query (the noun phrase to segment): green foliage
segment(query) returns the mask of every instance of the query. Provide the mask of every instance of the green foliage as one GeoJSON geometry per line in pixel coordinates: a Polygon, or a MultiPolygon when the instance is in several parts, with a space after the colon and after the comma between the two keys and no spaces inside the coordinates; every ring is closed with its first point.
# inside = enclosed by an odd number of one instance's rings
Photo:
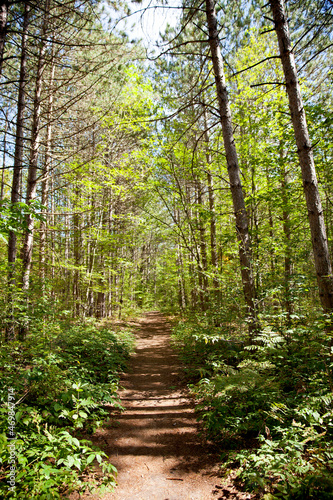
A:
{"type": "MultiPolygon", "coordinates": [[[[101,486],[114,487],[115,481],[116,469],[108,463],[106,454],[100,450],[92,446],[89,441],[75,438],[68,430],[62,430],[48,424],[47,418],[44,418],[34,406],[22,405],[21,409],[16,413],[16,436],[15,445],[17,469],[15,494],[8,493],[8,485],[4,484],[0,488],[2,498],[39,498],[44,499],[61,498],[73,491],[81,491],[89,487],[92,491],[101,486]],[[84,482],[92,468],[93,461],[101,465],[100,474],[89,475],[89,483],[84,482]]],[[[7,475],[7,465],[9,461],[9,449],[6,434],[1,434],[1,473],[7,475]]],[[[7,421],[7,408],[3,407],[1,411],[1,428],[5,428],[7,421]]]]}
{"type": "Polygon", "coordinates": [[[206,436],[224,449],[225,473],[237,465],[239,475],[248,490],[255,490],[267,494],[265,498],[299,499],[303,498],[320,499],[333,498],[333,484],[331,477],[333,466],[333,419],[332,374],[333,363],[329,323],[325,318],[312,322],[308,319],[293,315],[293,324],[285,327],[278,321],[279,331],[273,331],[274,317],[267,316],[261,334],[256,337],[252,343],[241,343],[233,333],[227,337],[217,333],[218,328],[196,325],[185,322],[180,323],[175,331],[174,337],[184,361],[191,366],[188,372],[194,381],[190,386],[198,401],[197,408],[198,418],[202,423],[206,436]]]}
{"type": "Polygon", "coordinates": [[[205,377],[210,377],[226,369],[230,370],[240,362],[243,343],[240,337],[238,339],[235,334],[230,340],[230,333],[234,331],[234,328],[229,326],[219,327],[214,327],[211,321],[207,322],[207,317],[198,319],[193,316],[187,320],[179,322],[173,333],[173,343],[179,352],[184,365],[184,369],[190,379],[195,379],[205,377]]]}
{"type": "Polygon", "coordinates": [[[28,204],[22,202],[18,202],[13,204],[7,199],[0,201],[0,235],[3,240],[6,241],[4,237],[6,235],[11,231],[19,233],[27,229],[26,216],[29,214],[33,216],[36,220],[45,220],[43,216],[38,212],[41,210],[46,208],[37,200],[33,200],[28,204]]]}
{"type": "MultiPolygon", "coordinates": [[[[107,456],[85,439],[80,438],[80,432],[91,433],[106,420],[109,414],[104,407],[105,403],[121,409],[117,394],[119,374],[125,369],[128,357],[133,347],[133,336],[129,331],[113,332],[105,327],[99,328],[95,325],[50,325],[47,335],[41,336],[40,332],[32,333],[24,343],[17,342],[3,343],[0,350],[0,368],[1,372],[0,393],[2,402],[1,413],[1,444],[2,450],[1,473],[5,478],[9,470],[6,430],[8,426],[7,387],[15,389],[16,409],[15,445],[17,456],[16,498],[58,498],[73,491],[83,491],[87,486],[88,474],[90,488],[112,488],[115,484],[116,469],[107,460],[107,456]],[[94,464],[100,465],[97,470],[94,464]]],[[[0,489],[3,499],[8,497],[8,486],[4,482],[0,489]]]]}

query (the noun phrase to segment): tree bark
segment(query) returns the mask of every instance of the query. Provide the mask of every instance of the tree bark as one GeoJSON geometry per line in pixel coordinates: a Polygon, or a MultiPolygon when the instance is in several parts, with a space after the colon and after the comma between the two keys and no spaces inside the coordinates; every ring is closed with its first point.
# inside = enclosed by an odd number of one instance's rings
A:
{"type": "MultiPolygon", "coordinates": [[[[124,286],[124,282],[125,272],[123,265],[121,269],[120,280],[119,296],[119,300],[118,319],[120,320],[121,318],[123,303],[124,286]]],[[[103,292],[103,299],[105,303],[105,295],[103,292]]]]}
{"type": "MultiPolygon", "coordinates": [[[[26,199],[26,203],[30,205],[36,196],[38,159],[40,144],[40,128],[41,106],[41,97],[43,82],[43,75],[45,67],[45,59],[46,45],[45,36],[48,24],[50,0],[46,0],[45,5],[45,11],[41,36],[41,45],[38,60],[36,81],[35,88],[34,106],[32,128],[30,156],[28,174],[26,199]]],[[[28,214],[26,219],[27,229],[24,236],[24,242],[22,252],[22,290],[28,291],[29,287],[29,282],[32,260],[32,256],[34,233],[34,219],[32,215],[28,214]]]]}
{"type": "Polygon", "coordinates": [[[96,312],[96,317],[99,318],[104,318],[105,316],[105,293],[100,291],[97,292],[96,312]]]}
{"type": "MultiPolygon", "coordinates": [[[[269,229],[269,233],[271,245],[269,250],[270,256],[270,265],[272,278],[274,276],[275,272],[275,264],[276,266],[275,257],[276,259],[275,251],[273,246],[274,236],[274,227],[272,207],[272,200],[270,196],[268,200],[268,215],[269,229]]],[[[267,186],[270,193],[271,191],[271,184],[269,176],[268,170],[266,170],[266,174],[267,186]]]]}
{"type": "MultiPolygon", "coordinates": [[[[49,88],[48,90],[49,94],[47,117],[46,146],[45,155],[44,178],[42,184],[42,205],[46,207],[48,203],[49,187],[49,179],[51,163],[52,132],[53,101],[54,98],[53,93],[53,85],[55,70],[55,65],[52,57],[52,62],[50,75],[49,88]]],[[[45,265],[46,257],[45,253],[46,237],[46,221],[41,221],[40,228],[41,229],[40,236],[40,262],[41,278],[44,287],[45,275],[45,265]]]]}
{"type": "MultiPolygon", "coordinates": [[[[18,96],[16,131],[13,174],[11,193],[11,203],[14,204],[20,200],[20,185],[24,146],[24,119],[26,96],[25,92],[27,76],[27,70],[26,66],[27,62],[27,34],[28,28],[30,7],[26,3],[24,14],[21,47],[20,76],[18,96]]],[[[14,264],[16,259],[17,245],[17,240],[16,233],[12,231],[9,232],[8,248],[9,284],[13,284],[14,274],[14,264]]]]}
{"type": "MultiPolygon", "coordinates": [[[[24,141],[24,120],[26,97],[27,66],[27,44],[29,17],[30,9],[29,5],[25,4],[21,42],[20,75],[18,95],[16,129],[14,158],[13,175],[11,191],[11,203],[16,205],[20,200],[20,191],[21,175],[23,163],[24,141]]],[[[8,239],[8,286],[9,290],[8,297],[8,307],[10,312],[6,329],[6,341],[14,340],[15,336],[14,301],[15,269],[15,265],[17,249],[17,236],[14,231],[10,231],[8,239]]]]}
{"type": "MultiPolygon", "coordinates": [[[[80,294],[81,296],[80,277],[81,255],[82,246],[81,229],[81,218],[77,211],[73,217],[73,242],[74,264],[75,266],[73,280],[73,301],[74,305],[73,310],[73,316],[76,318],[80,316],[81,305],[80,294]]],[[[76,203],[74,205],[76,211],[80,205],[81,192],[79,187],[78,182],[76,182],[75,191],[75,199],[76,203]]]]}
{"type": "Polygon", "coordinates": [[[284,277],[285,299],[285,306],[287,314],[287,325],[291,326],[291,316],[293,312],[293,306],[291,294],[291,288],[292,268],[293,270],[292,261],[291,232],[290,215],[290,206],[288,194],[288,190],[289,178],[285,163],[285,157],[281,142],[280,145],[281,178],[281,191],[283,206],[282,215],[284,239],[284,277]]]}
{"type": "Polygon", "coordinates": [[[5,115],[5,126],[4,130],[3,149],[3,158],[2,165],[1,184],[1,188],[0,201],[2,201],[4,197],[5,178],[6,158],[7,140],[8,120],[8,110],[7,108],[5,115]]]}
{"type": "Polygon", "coordinates": [[[284,73],[292,120],[297,147],[297,151],[302,173],[303,185],[306,201],[311,232],[312,244],[320,299],[324,312],[330,312],[333,308],[333,279],[323,212],[318,186],[311,142],[309,136],[305,112],[298,80],[298,76],[289,33],[289,29],[283,0],[270,0],[270,4],[278,40],[281,59],[284,73]]]}
{"type": "Polygon", "coordinates": [[[209,139],[206,107],[204,107],[204,121],[205,131],[204,138],[206,145],[207,176],[208,195],[210,215],[210,246],[211,262],[213,274],[213,292],[215,300],[218,305],[220,296],[219,286],[219,282],[217,278],[218,270],[218,264],[216,248],[216,228],[215,205],[214,189],[212,175],[210,170],[212,161],[211,155],[209,149],[209,139]]]}
{"type": "MultiPolygon", "coordinates": [[[[50,182],[50,193],[51,215],[52,213],[50,222],[53,229],[55,226],[55,214],[54,216],[55,208],[55,194],[53,177],[51,175],[50,182]]],[[[55,275],[55,233],[54,228],[51,233],[51,278],[53,284],[55,275]]],[[[67,280],[67,286],[69,291],[70,282],[69,277],[69,272],[66,270],[68,279],[67,280]]],[[[51,290],[51,295],[54,300],[55,297],[55,292],[53,286],[51,290]]],[[[66,229],[69,229],[68,216],[66,219],[67,224],[66,229]]],[[[69,233],[66,231],[67,238],[69,239],[69,233]]]]}
{"type": "MultiPolygon", "coordinates": [[[[179,307],[182,312],[185,311],[187,304],[185,284],[183,258],[181,242],[180,235],[177,238],[177,254],[176,263],[178,270],[178,297],[179,307]]],[[[175,209],[175,218],[180,226],[180,212],[178,208],[177,212],[175,209]]],[[[156,288],[156,281],[155,283],[155,290],[156,288]]],[[[155,291],[155,297],[156,295],[156,289],[155,291]]]]}
{"type": "Polygon", "coordinates": [[[223,138],[226,155],[229,179],[234,211],[236,222],[236,229],[239,242],[239,254],[243,287],[244,295],[248,313],[249,329],[250,333],[257,331],[259,327],[256,310],[255,295],[255,289],[252,270],[252,259],[250,245],[250,239],[248,227],[248,216],[246,211],[240,176],[240,172],[237,154],[234,140],[230,106],[225,81],[222,57],[220,49],[214,0],[206,0],[206,12],[209,35],[209,41],[214,71],[216,88],[219,106],[219,112],[221,121],[223,138]]]}
{"type": "Polygon", "coordinates": [[[199,232],[199,250],[200,248],[199,256],[198,269],[199,279],[200,293],[201,307],[203,313],[207,310],[208,295],[207,262],[207,252],[205,234],[205,228],[202,213],[203,204],[202,185],[199,179],[197,177],[195,180],[197,200],[198,207],[197,212],[197,221],[199,232]]]}
{"type": "Polygon", "coordinates": [[[2,72],[2,69],[4,52],[5,42],[7,31],[8,9],[9,5],[9,1],[7,0],[4,0],[0,1],[0,76],[2,72]]]}

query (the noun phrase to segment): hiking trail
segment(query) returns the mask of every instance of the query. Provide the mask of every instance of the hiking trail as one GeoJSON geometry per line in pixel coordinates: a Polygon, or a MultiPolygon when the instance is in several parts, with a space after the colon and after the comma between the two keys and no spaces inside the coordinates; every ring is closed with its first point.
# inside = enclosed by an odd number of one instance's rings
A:
{"type": "Polygon", "coordinates": [[[186,384],[181,377],[181,364],[175,352],[170,346],[170,328],[162,314],[151,311],[138,321],[140,328],[136,335],[136,349],[131,359],[129,371],[122,376],[120,396],[122,404],[126,409],[117,419],[118,424],[112,428],[101,428],[95,433],[94,440],[110,456],[110,461],[118,470],[117,482],[118,486],[115,491],[99,497],[91,495],[87,498],[100,498],[104,500],[216,500],[227,498],[241,500],[253,498],[249,493],[239,493],[231,483],[221,486],[220,463],[212,446],[204,442],[199,436],[193,400],[189,395],[186,384]]]}

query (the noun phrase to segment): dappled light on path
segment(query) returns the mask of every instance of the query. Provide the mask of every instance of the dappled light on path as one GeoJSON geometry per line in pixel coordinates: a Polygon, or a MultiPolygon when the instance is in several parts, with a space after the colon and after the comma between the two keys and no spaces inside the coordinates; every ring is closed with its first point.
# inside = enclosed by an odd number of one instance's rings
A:
{"type": "Polygon", "coordinates": [[[130,364],[130,371],[122,377],[122,389],[120,395],[125,411],[117,417],[117,422],[110,428],[98,430],[95,437],[105,444],[104,451],[109,455],[111,463],[118,469],[118,486],[116,491],[102,496],[103,500],[201,500],[229,498],[238,499],[251,498],[246,494],[238,493],[222,486],[218,458],[212,446],[205,443],[199,435],[193,401],[189,396],[186,385],[181,377],[180,363],[177,356],[170,346],[170,331],[161,313],[147,313],[140,323],[141,328],[137,335],[137,347],[130,364]]]}

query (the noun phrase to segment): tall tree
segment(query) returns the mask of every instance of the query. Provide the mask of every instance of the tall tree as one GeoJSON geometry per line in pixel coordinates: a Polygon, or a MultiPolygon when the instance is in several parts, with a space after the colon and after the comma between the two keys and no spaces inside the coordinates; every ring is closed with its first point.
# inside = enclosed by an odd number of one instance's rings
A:
{"type": "Polygon", "coordinates": [[[283,68],[291,115],[297,147],[297,151],[302,173],[304,191],[306,200],[312,240],[312,244],[320,298],[323,309],[328,312],[333,310],[333,278],[323,211],[318,185],[313,155],[313,150],[309,135],[305,111],[300,89],[295,61],[289,32],[289,28],[283,0],[270,0],[270,4],[279,45],[279,50],[283,68]]]}
{"type": "MultiPolygon", "coordinates": [[[[23,163],[24,141],[24,123],[26,100],[27,68],[27,49],[28,29],[30,9],[29,5],[25,4],[21,44],[20,67],[19,86],[17,106],[16,131],[15,138],[15,149],[14,156],[13,177],[11,191],[11,203],[14,204],[20,200],[20,182],[23,163]]],[[[17,245],[17,237],[15,231],[10,231],[8,243],[9,283],[12,283],[14,270],[14,264],[16,259],[17,245]]]]}
{"type": "Polygon", "coordinates": [[[258,330],[258,322],[256,308],[256,301],[255,286],[253,277],[251,249],[248,220],[240,176],[240,172],[233,131],[231,112],[225,80],[217,23],[217,19],[214,0],[206,0],[206,12],[209,35],[209,42],[214,70],[216,90],[218,99],[220,119],[222,126],[223,138],[226,156],[235,217],[237,234],[239,241],[239,254],[244,294],[249,316],[249,328],[250,332],[258,330]]]}
{"type": "MultiPolygon", "coordinates": [[[[40,48],[38,58],[36,79],[35,84],[35,91],[32,126],[32,131],[30,149],[30,156],[28,172],[26,203],[29,204],[34,200],[36,195],[38,158],[40,142],[41,97],[42,97],[43,76],[46,62],[45,56],[47,45],[46,35],[48,27],[50,4],[50,0],[45,0],[44,7],[44,13],[41,31],[40,48]]],[[[34,230],[34,216],[29,212],[26,222],[27,228],[25,232],[22,253],[22,261],[23,265],[22,278],[22,290],[28,290],[29,286],[29,281],[32,257],[34,230]]]]}
{"type": "MultiPolygon", "coordinates": [[[[42,186],[42,205],[46,207],[48,203],[49,187],[49,179],[51,167],[52,143],[52,119],[53,111],[54,91],[53,87],[54,83],[55,69],[55,65],[53,56],[54,52],[52,44],[51,51],[51,64],[49,81],[47,119],[45,156],[44,161],[44,168],[42,186]]],[[[44,287],[45,269],[45,265],[46,257],[45,253],[46,239],[46,220],[41,221],[40,234],[40,258],[41,276],[44,287]]]]}
{"type": "Polygon", "coordinates": [[[5,113],[5,125],[4,129],[3,148],[3,158],[2,165],[1,184],[1,188],[0,201],[2,201],[4,197],[5,184],[5,180],[6,158],[7,139],[8,123],[9,119],[8,114],[8,107],[5,113]]]}

